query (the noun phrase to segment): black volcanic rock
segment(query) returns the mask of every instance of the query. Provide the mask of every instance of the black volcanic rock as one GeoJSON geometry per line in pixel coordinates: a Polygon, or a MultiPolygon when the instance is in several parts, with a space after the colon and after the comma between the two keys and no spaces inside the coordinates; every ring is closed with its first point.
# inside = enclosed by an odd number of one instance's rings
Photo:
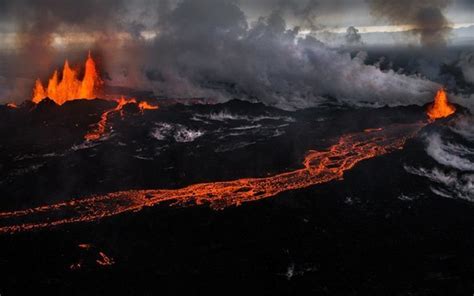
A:
{"type": "Polygon", "coordinates": [[[58,104],[49,98],[45,98],[38,103],[37,104],[35,110],[35,112],[39,113],[40,112],[44,113],[51,112],[58,110],[59,106],[58,104]]]}
{"type": "Polygon", "coordinates": [[[453,286],[463,292],[473,288],[474,261],[472,257],[474,214],[470,203],[438,197],[430,189],[431,181],[408,173],[404,166],[431,167],[438,164],[426,153],[425,133],[450,133],[450,124],[466,114],[462,107],[451,117],[428,124],[426,113],[426,105],[376,109],[327,106],[289,112],[243,101],[209,105],[164,104],[159,109],[140,112],[136,104],[127,104],[122,113],[110,112],[106,132],[98,141],[86,141],[83,136],[95,127],[104,111],[115,108],[118,103],[96,99],[71,101],[59,106],[47,102],[36,110],[8,112],[8,120],[0,121],[0,205],[2,212],[83,198],[91,195],[134,189],[178,188],[195,183],[231,180],[246,177],[263,177],[300,168],[308,150],[325,150],[345,134],[396,124],[424,122],[428,125],[418,135],[406,142],[405,149],[363,161],[345,173],[343,179],[281,194],[275,197],[217,211],[201,206],[187,208],[163,206],[150,207],[90,223],[76,224],[10,236],[1,236],[0,268],[7,271],[0,290],[8,294],[23,294],[31,286],[40,291],[67,294],[72,287],[81,287],[81,293],[98,294],[162,294],[169,285],[175,294],[191,294],[199,290],[221,293],[231,286],[238,293],[285,294],[304,294],[310,291],[323,295],[385,295],[388,287],[398,295],[453,295],[453,286]],[[99,264],[103,252],[115,262],[106,266],[99,264]]]}
{"type": "Polygon", "coordinates": [[[97,111],[101,112],[108,109],[114,108],[118,104],[114,101],[106,100],[98,98],[92,100],[88,99],[82,99],[67,101],[62,105],[63,111],[72,113],[77,112],[87,112],[85,113],[93,112],[97,112],[97,111]]]}
{"type": "Polygon", "coordinates": [[[123,112],[127,113],[136,114],[140,113],[140,108],[139,108],[137,103],[127,103],[129,104],[125,104],[122,108],[123,112]]]}
{"type": "Polygon", "coordinates": [[[31,110],[36,107],[36,104],[30,100],[26,100],[22,102],[19,106],[19,108],[27,110],[31,110]]]}
{"type": "Polygon", "coordinates": [[[47,98],[39,104],[33,111],[0,124],[0,134],[5,138],[2,157],[9,165],[2,173],[12,181],[0,185],[0,190],[17,197],[9,202],[17,204],[24,200],[35,200],[36,204],[49,203],[48,198],[67,199],[96,193],[135,188],[177,187],[198,182],[204,182],[242,177],[261,176],[301,167],[301,161],[308,150],[325,148],[342,134],[393,124],[420,121],[426,118],[423,108],[414,106],[394,108],[366,109],[342,109],[318,108],[289,112],[244,101],[233,100],[225,103],[210,105],[174,105],[141,112],[135,103],[125,105],[121,111],[109,114],[103,141],[87,142],[83,137],[97,126],[103,112],[116,108],[116,101],[94,100],[73,100],[59,106],[47,98]],[[205,161],[206,166],[194,165],[205,161]],[[25,173],[16,176],[18,169],[25,173]],[[10,132],[13,125],[16,133],[10,132]],[[26,182],[30,186],[22,187],[26,182]]]}

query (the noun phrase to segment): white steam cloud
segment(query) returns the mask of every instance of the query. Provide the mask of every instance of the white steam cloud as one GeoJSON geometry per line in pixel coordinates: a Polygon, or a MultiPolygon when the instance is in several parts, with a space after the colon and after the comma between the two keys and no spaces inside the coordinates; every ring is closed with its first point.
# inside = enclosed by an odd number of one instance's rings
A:
{"type": "Polygon", "coordinates": [[[430,187],[431,191],[440,196],[451,198],[457,198],[469,201],[474,202],[474,162],[474,149],[471,144],[474,139],[473,116],[464,116],[457,119],[450,128],[454,135],[460,135],[464,140],[457,143],[446,141],[439,133],[434,133],[428,136],[426,140],[426,152],[437,162],[436,166],[430,169],[422,167],[418,168],[409,166],[405,166],[405,170],[412,174],[424,177],[434,183],[430,187]]]}
{"type": "Polygon", "coordinates": [[[439,196],[451,198],[458,198],[472,202],[474,202],[474,174],[460,174],[457,172],[445,172],[438,168],[431,169],[421,168],[415,168],[406,166],[405,169],[409,173],[427,178],[436,184],[430,187],[431,191],[439,196]]]}
{"type": "Polygon", "coordinates": [[[441,138],[439,134],[434,134],[428,137],[428,145],[426,149],[427,153],[435,160],[439,163],[443,165],[451,167],[463,171],[474,171],[474,162],[470,161],[468,158],[474,156],[474,149],[471,149],[460,144],[448,143],[450,142],[445,143],[441,138]]]}

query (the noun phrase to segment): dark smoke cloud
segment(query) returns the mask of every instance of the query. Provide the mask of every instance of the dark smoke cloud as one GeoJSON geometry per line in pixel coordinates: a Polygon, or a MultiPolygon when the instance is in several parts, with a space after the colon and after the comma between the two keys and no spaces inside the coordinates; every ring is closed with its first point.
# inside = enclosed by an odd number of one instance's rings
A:
{"type": "MultiPolygon", "coordinates": [[[[121,43],[118,33],[125,32],[130,34],[140,42],[138,32],[150,26],[154,26],[153,21],[147,22],[141,21],[152,19],[155,15],[146,16],[147,12],[156,10],[156,1],[142,0],[129,1],[121,0],[83,0],[79,1],[57,0],[20,0],[16,1],[0,0],[0,20],[7,25],[6,33],[15,33],[15,47],[11,50],[4,50],[0,56],[1,95],[20,100],[28,98],[31,94],[31,87],[13,87],[19,84],[26,85],[28,80],[31,85],[36,77],[44,79],[51,73],[53,69],[61,67],[67,57],[73,64],[84,60],[88,50],[92,50],[103,66],[110,60],[114,62],[117,58],[112,49],[118,48],[121,43]],[[96,40],[95,45],[88,42],[77,42],[54,48],[55,38],[59,35],[65,38],[74,38],[74,34],[79,34],[83,37],[96,40]],[[99,58],[107,53],[107,59],[99,58]]],[[[129,45],[138,44],[134,42],[129,45]]]]}
{"type": "Polygon", "coordinates": [[[452,1],[450,0],[399,0],[395,1],[377,0],[367,0],[371,9],[372,14],[377,17],[387,18],[391,22],[396,25],[413,25],[415,33],[420,35],[420,40],[421,44],[428,47],[435,46],[442,46],[446,45],[446,36],[450,31],[450,24],[443,12],[452,1]]]}
{"type": "Polygon", "coordinates": [[[474,52],[467,52],[462,54],[459,60],[458,65],[460,67],[464,77],[465,81],[474,85],[474,52]]]}
{"type": "Polygon", "coordinates": [[[275,11],[281,14],[287,12],[293,15],[298,20],[297,25],[306,28],[313,30],[321,29],[322,25],[317,23],[317,18],[320,6],[318,0],[283,0],[279,0],[277,7],[275,11]]]}
{"type": "Polygon", "coordinates": [[[351,26],[347,28],[345,38],[347,43],[352,45],[355,44],[355,45],[363,43],[362,42],[362,38],[360,34],[359,35],[359,30],[353,26],[351,26]]]}
{"type": "Polygon", "coordinates": [[[165,25],[160,28],[162,32],[150,48],[150,55],[156,58],[147,59],[148,75],[156,93],[160,93],[165,96],[209,96],[224,99],[239,98],[256,99],[272,105],[287,109],[313,106],[324,101],[322,97],[332,97],[342,101],[356,104],[383,105],[394,105],[426,102],[431,99],[431,91],[436,88],[435,84],[417,77],[409,77],[391,72],[383,72],[378,68],[364,64],[365,54],[360,54],[355,57],[333,51],[312,37],[298,38],[298,28],[288,29],[279,9],[249,27],[244,14],[235,2],[218,0],[201,0],[197,5],[195,1],[188,0],[179,4],[166,20],[165,25]]]}
{"type": "MultiPolygon", "coordinates": [[[[378,67],[366,65],[364,52],[354,56],[332,50],[311,36],[299,38],[299,27],[289,28],[284,17],[290,10],[293,15],[306,13],[308,9],[313,13],[317,7],[315,2],[304,2],[306,6],[296,6],[296,1],[282,2],[250,25],[238,1],[226,0],[213,0],[153,1],[149,0],[121,1],[82,1],[71,8],[72,1],[23,1],[17,2],[0,0],[0,5],[7,6],[7,12],[1,12],[14,20],[27,38],[41,38],[36,42],[42,45],[45,52],[51,51],[49,43],[54,32],[85,32],[98,38],[96,46],[102,54],[102,68],[110,79],[107,83],[142,88],[151,88],[158,95],[170,97],[209,97],[224,100],[235,98],[261,101],[267,104],[287,109],[302,108],[319,104],[330,98],[351,104],[390,105],[424,103],[432,99],[432,92],[439,86],[419,77],[398,74],[392,71],[381,71],[378,67]],[[154,30],[158,35],[152,40],[147,40],[140,34],[145,30],[154,30]],[[124,31],[130,33],[130,38],[124,41],[114,36],[124,31]],[[19,17],[23,8],[32,19],[24,21],[19,17]],[[45,3],[59,6],[52,8],[44,8],[45,3]],[[47,24],[40,24],[45,17],[47,24]],[[76,10],[80,16],[72,15],[76,10]]],[[[23,50],[36,60],[38,53],[25,46],[23,50]]],[[[51,66],[43,66],[50,73],[51,66]]]]}
{"type": "Polygon", "coordinates": [[[27,0],[10,1],[8,0],[0,0],[0,7],[4,7],[0,12],[0,18],[12,21],[15,25],[15,29],[20,47],[33,57],[35,53],[49,51],[53,42],[54,34],[75,32],[101,34],[105,36],[112,31],[124,30],[123,22],[121,18],[125,13],[124,4],[123,0],[104,0],[98,1],[94,0],[74,1],[42,0],[43,1],[27,0]]]}
{"type": "Polygon", "coordinates": [[[51,65],[58,65],[56,50],[52,47],[55,35],[63,33],[67,35],[74,32],[79,32],[88,36],[99,35],[105,38],[112,32],[123,30],[122,22],[120,17],[124,12],[124,3],[120,0],[106,0],[98,1],[94,0],[72,1],[44,0],[40,1],[30,0],[20,0],[16,1],[0,0],[0,20],[11,23],[16,37],[15,53],[1,71],[0,76],[8,72],[9,76],[27,77],[34,73],[39,76],[43,76],[51,70],[51,65]]]}

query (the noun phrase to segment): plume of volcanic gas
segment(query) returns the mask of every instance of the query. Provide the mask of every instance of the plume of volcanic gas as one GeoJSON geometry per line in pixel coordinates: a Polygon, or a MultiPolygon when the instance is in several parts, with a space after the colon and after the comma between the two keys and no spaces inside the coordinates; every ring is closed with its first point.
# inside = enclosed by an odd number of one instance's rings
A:
{"type": "Polygon", "coordinates": [[[48,97],[60,105],[61,105],[67,101],[78,99],[93,99],[97,97],[103,82],[101,79],[94,60],[89,52],[88,58],[85,63],[85,68],[83,80],[78,79],[78,72],[71,68],[67,60],[65,62],[60,80],[58,70],[55,71],[50,79],[46,88],[43,86],[42,82],[38,79],[35,84],[32,101],[38,103],[47,97],[48,97]]]}
{"type": "Polygon", "coordinates": [[[444,9],[453,1],[449,0],[419,0],[415,1],[411,0],[385,1],[387,0],[367,0],[371,8],[371,12],[374,16],[388,19],[393,25],[408,25],[413,27],[413,32],[420,35],[420,43],[424,46],[442,46],[446,44],[445,36],[450,30],[450,25],[443,13],[444,9]]]}
{"type": "Polygon", "coordinates": [[[454,113],[455,113],[456,109],[454,105],[453,105],[448,102],[447,95],[444,89],[439,89],[432,104],[428,106],[427,114],[431,121],[433,121],[440,118],[444,118],[449,116],[454,113]]]}

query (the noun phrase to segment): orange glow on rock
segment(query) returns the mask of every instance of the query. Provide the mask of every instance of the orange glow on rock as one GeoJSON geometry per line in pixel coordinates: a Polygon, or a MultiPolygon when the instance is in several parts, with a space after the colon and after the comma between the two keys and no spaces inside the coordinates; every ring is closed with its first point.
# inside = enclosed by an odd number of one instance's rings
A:
{"type": "Polygon", "coordinates": [[[158,106],[151,105],[147,102],[145,101],[141,101],[138,106],[139,106],[140,109],[143,113],[143,110],[155,110],[159,108],[158,106]]]}
{"type": "MultiPolygon", "coordinates": [[[[369,129],[365,131],[341,136],[338,141],[326,150],[318,151],[309,151],[304,159],[302,168],[262,178],[246,178],[224,181],[196,184],[176,189],[129,190],[110,193],[28,209],[9,212],[0,212],[0,233],[12,233],[52,227],[74,223],[95,221],[128,212],[136,212],[144,208],[167,203],[175,206],[208,205],[215,209],[222,209],[231,206],[237,206],[243,203],[269,198],[286,191],[299,189],[336,180],[342,179],[345,172],[349,170],[362,161],[402,149],[406,140],[414,136],[427,123],[414,123],[410,124],[396,124],[380,129],[369,129]]],[[[104,258],[104,264],[108,261],[104,258]]]]}
{"type": "Polygon", "coordinates": [[[99,258],[96,261],[96,263],[102,266],[109,266],[114,264],[115,263],[113,259],[114,258],[112,258],[108,256],[103,252],[99,251],[98,256],[99,254],[99,258]]]}
{"type": "Polygon", "coordinates": [[[121,112],[124,105],[128,104],[129,103],[135,103],[137,102],[135,98],[130,98],[128,99],[122,96],[120,99],[116,99],[117,105],[115,108],[105,111],[101,116],[101,118],[97,125],[95,129],[85,135],[84,138],[89,141],[92,141],[100,139],[106,132],[107,124],[108,119],[110,114],[114,112],[121,112]]]}
{"type": "Polygon", "coordinates": [[[49,80],[47,88],[46,89],[38,78],[34,86],[32,102],[38,103],[47,97],[61,105],[68,101],[78,99],[93,99],[97,97],[103,82],[100,77],[96,67],[96,64],[89,51],[88,57],[85,63],[85,70],[83,79],[79,81],[77,71],[71,68],[68,61],[66,60],[63,68],[61,80],[57,71],[55,71],[49,80]]]}
{"type": "Polygon", "coordinates": [[[455,113],[456,109],[454,105],[453,105],[448,102],[447,95],[444,89],[440,89],[437,93],[434,100],[433,104],[432,104],[428,107],[427,114],[431,121],[433,121],[440,118],[444,118],[449,116],[454,113],[455,113]]]}

